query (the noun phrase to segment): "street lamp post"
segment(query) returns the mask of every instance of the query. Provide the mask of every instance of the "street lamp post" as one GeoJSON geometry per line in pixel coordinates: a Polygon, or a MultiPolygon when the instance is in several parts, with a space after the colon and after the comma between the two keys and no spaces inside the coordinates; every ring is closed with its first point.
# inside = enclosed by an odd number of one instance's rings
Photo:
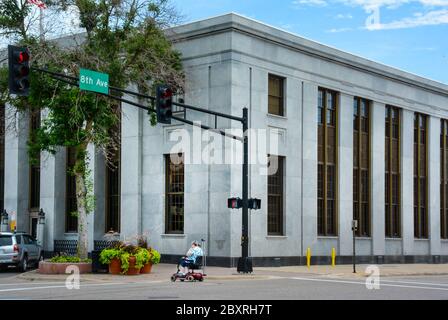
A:
{"type": "Polygon", "coordinates": [[[37,236],[38,245],[39,243],[43,248],[44,244],[44,240],[45,218],[45,213],[42,208],[41,208],[38,214],[37,236]]]}
{"type": "Polygon", "coordinates": [[[5,208],[1,214],[0,225],[0,231],[2,232],[6,232],[8,227],[8,214],[6,210],[5,208]]]}

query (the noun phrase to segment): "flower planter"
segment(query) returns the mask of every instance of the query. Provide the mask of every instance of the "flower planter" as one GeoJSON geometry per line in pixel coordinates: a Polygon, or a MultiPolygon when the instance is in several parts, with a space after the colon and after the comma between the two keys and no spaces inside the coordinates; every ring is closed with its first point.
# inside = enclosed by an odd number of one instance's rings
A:
{"type": "Polygon", "coordinates": [[[140,269],[140,274],[148,274],[150,273],[152,268],[152,264],[150,263],[148,263],[144,265],[143,268],[140,269]]]}
{"type": "Polygon", "coordinates": [[[120,259],[116,258],[115,258],[113,259],[112,259],[109,265],[109,273],[112,274],[116,274],[116,275],[121,273],[121,263],[120,259]]]}
{"type": "Polygon", "coordinates": [[[40,261],[39,263],[39,267],[38,272],[41,274],[66,274],[67,268],[71,266],[77,266],[80,274],[91,273],[92,269],[92,263],[87,262],[75,263],[58,263],[46,261],[40,261]]]}
{"type": "Polygon", "coordinates": [[[129,259],[129,268],[127,272],[126,271],[126,275],[136,275],[140,274],[140,269],[135,267],[136,259],[134,256],[130,256],[129,259]]]}

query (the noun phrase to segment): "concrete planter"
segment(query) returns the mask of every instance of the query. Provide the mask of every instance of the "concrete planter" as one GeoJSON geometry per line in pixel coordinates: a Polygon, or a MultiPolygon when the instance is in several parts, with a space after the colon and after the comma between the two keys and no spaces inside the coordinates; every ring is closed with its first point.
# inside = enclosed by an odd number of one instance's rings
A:
{"type": "Polygon", "coordinates": [[[40,261],[39,263],[39,267],[38,272],[42,274],[66,274],[67,267],[71,266],[75,266],[78,267],[79,271],[80,274],[91,273],[92,271],[92,265],[93,264],[84,262],[82,263],[54,263],[47,261],[40,261]]]}

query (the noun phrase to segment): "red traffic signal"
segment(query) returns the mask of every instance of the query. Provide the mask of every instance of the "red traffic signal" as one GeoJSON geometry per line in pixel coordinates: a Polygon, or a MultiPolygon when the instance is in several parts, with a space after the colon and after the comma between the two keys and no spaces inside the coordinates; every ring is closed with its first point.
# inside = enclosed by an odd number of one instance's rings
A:
{"type": "Polygon", "coordinates": [[[15,94],[21,96],[28,96],[29,92],[30,83],[29,78],[30,69],[29,64],[30,57],[29,50],[25,47],[20,47],[9,45],[8,48],[8,56],[9,68],[8,81],[10,94],[15,94]]]}
{"type": "Polygon", "coordinates": [[[233,209],[237,209],[242,208],[242,199],[238,198],[229,198],[228,201],[228,208],[233,209]]]}
{"type": "Polygon", "coordinates": [[[172,108],[172,103],[173,91],[169,86],[165,85],[159,85],[156,89],[156,106],[157,122],[167,124],[171,124],[172,108]]]}

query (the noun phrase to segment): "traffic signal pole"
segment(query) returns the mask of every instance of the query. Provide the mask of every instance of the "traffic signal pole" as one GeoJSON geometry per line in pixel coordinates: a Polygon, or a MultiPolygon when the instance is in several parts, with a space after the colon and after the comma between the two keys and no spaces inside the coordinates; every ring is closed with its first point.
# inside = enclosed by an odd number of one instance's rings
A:
{"type": "Polygon", "coordinates": [[[238,262],[237,271],[244,273],[250,273],[253,271],[252,266],[252,262],[249,256],[249,224],[248,207],[249,203],[248,194],[248,183],[249,179],[248,160],[248,109],[243,107],[243,116],[242,120],[243,130],[243,157],[242,174],[243,172],[242,181],[242,195],[243,199],[242,216],[242,236],[241,241],[242,251],[242,255],[238,262]]]}
{"type": "MultiPolygon", "coordinates": [[[[241,238],[242,254],[238,261],[237,271],[243,273],[250,273],[253,271],[251,258],[249,256],[249,200],[248,196],[249,182],[249,154],[248,137],[249,121],[247,108],[243,108],[243,117],[238,117],[202,108],[176,102],[172,102],[173,105],[200,112],[210,114],[215,116],[215,128],[196,123],[189,120],[171,115],[171,119],[190,125],[202,128],[242,142],[243,146],[242,184],[242,234],[241,238]],[[240,122],[243,129],[243,137],[237,136],[217,128],[217,117],[221,117],[240,122]]],[[[44,69],[34,67],[30,68],[35,71],[45,73],[57,80],[75,86],[79,86],[79,82],[76,77],[54,72],[44,69]]],[[[119,97],[108,94],[100,93],[96,93],[108,97],[117,100],[151,112],[157,112],[153,108],[119,97]]],[[[110,90],[122,93],[133,95],[154,101],[156,98],[151,96],[115,87],[109,86],[110,90]]]]}

